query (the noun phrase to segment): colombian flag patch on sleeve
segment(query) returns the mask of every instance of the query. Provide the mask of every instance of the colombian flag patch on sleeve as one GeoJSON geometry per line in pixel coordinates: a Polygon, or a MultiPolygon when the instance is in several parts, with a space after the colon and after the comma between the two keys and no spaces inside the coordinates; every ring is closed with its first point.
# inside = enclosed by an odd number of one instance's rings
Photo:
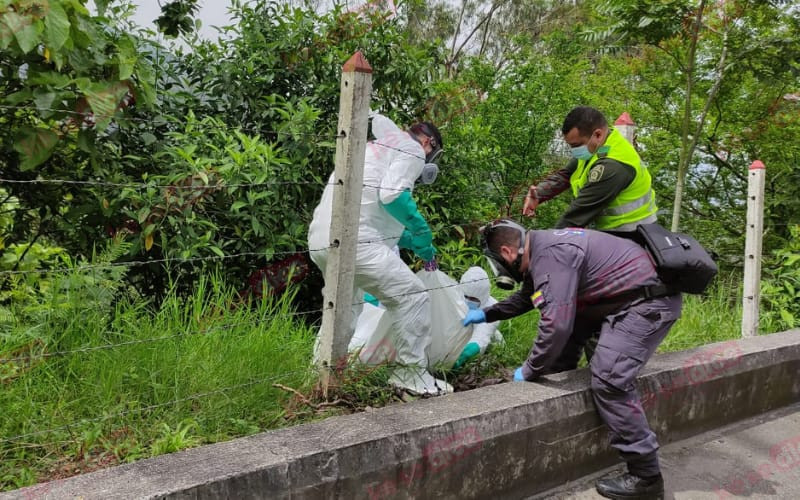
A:
{"type": "Polygon", "coordinates": [[[544,301],[544,297],[541,291],[537,291],[530,297],[532,303],[534,307],[538,309],[539,308],[543,305],[544,301]]]}

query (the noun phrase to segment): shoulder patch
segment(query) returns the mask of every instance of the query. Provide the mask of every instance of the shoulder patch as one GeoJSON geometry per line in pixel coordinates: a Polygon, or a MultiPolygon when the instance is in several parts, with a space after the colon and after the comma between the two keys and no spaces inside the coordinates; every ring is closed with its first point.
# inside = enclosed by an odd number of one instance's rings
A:
{"type": "Polygon", "coordinates": [[[588,179],[588,182],[597,182],[602,176],[604,172],[604,164],[596,164],[590,171],[588,179]]]}

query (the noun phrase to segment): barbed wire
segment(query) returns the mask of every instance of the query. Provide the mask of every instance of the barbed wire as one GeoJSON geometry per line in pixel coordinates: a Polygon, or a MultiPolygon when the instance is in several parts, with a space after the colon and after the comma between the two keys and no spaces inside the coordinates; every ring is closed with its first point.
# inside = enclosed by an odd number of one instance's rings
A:
{"type": "Polygon", "coordinates": [[[101,181],[83,181],[60,179],[40,179],[20,180],[0,178],[0,184],[43,184],[74,185],[127,188],[141,189],[156,188],[172,189],[179,190],[183,189],[190,190],[220,190],[228,188],[268,187],[290,185],[313,185],[317,186],[338,185],[334,183],[316,181],[279,181],[225,184],[193,185],[167,184],[137,183],[117,183],[101,181]]]}
{"type": "Polygon", "coordinates": [[[313,373],[314,369],[310,368],[305,370],[297,370],[247,382],[191,395],[166,402],[128,410],[105,416],[88,419],[79,420],[65,425],[47,429],[0,439],[0,443],[6,443],[18,441],[22,439],[69,429],[75,425],[98,422],[126,416],[130,414],[145,412],[160,408],[174,405],[180,403],[194,400],[266,383],[286,378],[293,375],[313,373]]]}
{"type": "Polygon", "coordinates": [[[279,319],[296,317],[324,312],[322,308],[314,310],[298,312],[282,312],[274,316],[262,317],[249,321],[223,324],[195,331],[185,331],[167,335],[137,339],[116,343],[112,343],[60,351],[55,351],[23,356],[18,356],[11,358],[0,358],[0,364],[7,363],[33,362],[38,360],[113,349],[130,346],[158,342],[182,337],[186,338],[205,335],[221,331],[227,331],[236,327],[257,326],[266,321],[274,321],[279,319]]]}
{"type": "MultiPolygon", "coordinates": [[[[411,296],[438,290],[460,287],[467,284],[489,281],[489,282],[494,281],[490,276],[486,278],[482,278],[460,282],[455,282],[451,284],[434,287],[401,294],[387,296],[382,299],[390,299],[411,296]]],[[[367,301],[361,301],[353,304],[353,306],[358,306],[370,303],[367,301]]],[[[382,298],[376,297],[380,300],[382,298]]]]}
{"type": "MultiPolygon", "coordinates": [[[[92,264],[81,266],[47,269],[15,270],[0,271],[0,276],[7,275],[50,274],[67,273],[119,267],[137,267],[147,265],[176,263],[181,264],[194,262],[224,260],[245,257],[267,257],[268,252],[241,252],[235,254],[198,257],[177,258],[173,257],[156,259],[124,262],[92,264]]],[[[338,247],[338,245],[332,244],[326,247],[301,250],[292,250],[268,253],[270,258],[287,256],[330,250],[338,247]]],[[[366,245],[401,239],[401,234],[382,237],[358,240],[356,245],[366,245]]],[[[465,221],[445,225],[440,229],[447,229],[480,224],[473,221],[465,221]]],[[[413,236],[426,233],[424,230],[409,233],[413,236]]]]}
{"type": "MultiPolygon", "coordinates": [[[[277,319],[322,313],[329,308],[321,308],[309,311],[282,313],[268,317],[263,317],[246,322],[229,323],[195,331],[185,331],[167,335],[137,339],[116,343],[111,343],[68,350],[47,352],[45,353],[7,358],[0,358],[0,364],[7,363],[32,362],[38,360],[113,349],[135,345],[164,341],[181,337],[185,338],[205,335],[216,332],[229,330],[234,327],[249,326],[255,326],[265,321],[273,321],[277,319]]],[[[431,291],[457,287],[468,284],[492,280],[488,278],[481,278],[460,283],[455,283],[397,295],[384,297],[384,299],[396,298],[424,293],[431,291]]],[[[354,302],[350,307],[362,305],[368,302],[354,302]]]]}
{"type": "MultiPolygon", "coordinates": [[[[218,130],[221,128],[228,132],[240,131],[253,133],[259,135],[294,136],[312,138],[316,140],[334,140],[345,137],[340,134],[336,134],[287,130],[278,131],[274,130],[230,125],[226,123],[216,123],[212,126],[208,126],[199,121],[190,126],[196,129],[218,130]]],[[[58,113],[79,117],[83,120],[100,118],[112,121],[127,121],[153,125],[153,118],[142,118],[122,114],[118,111],[113,114],[102,114],[91,111],[82,112],[55,108],[40,108],[36,106],[0,105],[0,109],[12,110],[43,111],[58,113]]],[[[63,125],[41,123],[40,127],[47,128],[57,131],[63,131],[63,125]]],[[[186,123],[178,121],[171,116],[172,121],[164,119],[163,124],[173,123],[180,126],[179,130],[185,128],[186,123]]],[[[169,115],[157,115],[163,117],[169,115]]]]}

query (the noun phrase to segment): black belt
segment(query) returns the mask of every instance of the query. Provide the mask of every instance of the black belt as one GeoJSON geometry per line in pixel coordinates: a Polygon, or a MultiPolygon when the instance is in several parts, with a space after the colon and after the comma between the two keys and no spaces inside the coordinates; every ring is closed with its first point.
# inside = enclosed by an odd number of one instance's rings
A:
{"type": "Polygon", "coordinates": [[[670,296],[680,293],[668,285],[661,284],[659,285],[655,285],[647,286],[621,293],[621,294],[611,297],[607,300],[616,302],[620,301],[624,301],[628,302],[639,299],[649,299],[670,296]]]}

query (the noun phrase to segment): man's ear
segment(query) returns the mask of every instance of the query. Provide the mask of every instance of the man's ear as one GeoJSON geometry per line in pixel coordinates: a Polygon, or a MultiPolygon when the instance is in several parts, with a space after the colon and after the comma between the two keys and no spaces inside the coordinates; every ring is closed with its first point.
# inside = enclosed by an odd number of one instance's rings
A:
{"type": "Polygon", "coordinates": [[[509,246],[505,245],[501,245],[500,248],[500,254],[503,258],[505,260],[508,262],[513,262],[515,258],[514,253],[514,251],[509,246]]]}

